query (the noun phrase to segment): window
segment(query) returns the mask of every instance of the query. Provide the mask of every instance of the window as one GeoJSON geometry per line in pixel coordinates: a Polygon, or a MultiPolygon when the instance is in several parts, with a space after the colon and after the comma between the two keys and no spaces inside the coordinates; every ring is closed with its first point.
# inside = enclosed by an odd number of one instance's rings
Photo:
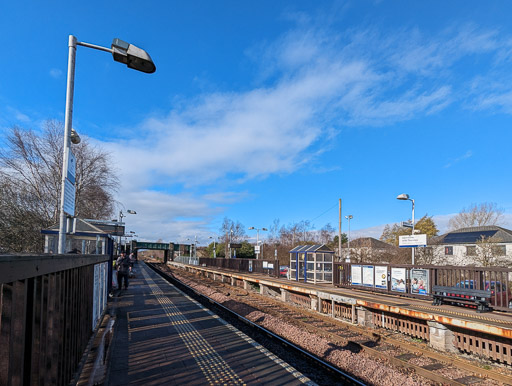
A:
{"type": "Polygon", "coordinates": [[[445,255],[453,255],[453,246],[446,246],[445,249],[445,255]]]}
{"type": "Polygon", "coordinates": [[[476,246],[467,246],[466,249],[466,255],[469,256],[476,256],[476,246]]]}
{"type": "Polygon", "coordinates": [[[506,246],[504,245],[497,245],[496,248],[496,254],[499,256],[506,256],[506,246]]]}

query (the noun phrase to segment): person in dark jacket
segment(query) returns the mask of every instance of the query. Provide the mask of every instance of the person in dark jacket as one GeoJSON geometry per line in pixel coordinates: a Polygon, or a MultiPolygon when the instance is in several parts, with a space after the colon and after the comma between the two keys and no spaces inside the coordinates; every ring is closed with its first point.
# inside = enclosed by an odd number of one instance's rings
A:
{"type": "Polygon", "coordinates": [[[116,263],[117,267],[117,270],[118,286],[120,290],[122,287],[122,282],[124,279],[124,289],[128,289],[128,281],[129,275],[131,268],[131,263],[129,257],[128,258],[124,252],[122,252],[118,259],[116,263]]]}

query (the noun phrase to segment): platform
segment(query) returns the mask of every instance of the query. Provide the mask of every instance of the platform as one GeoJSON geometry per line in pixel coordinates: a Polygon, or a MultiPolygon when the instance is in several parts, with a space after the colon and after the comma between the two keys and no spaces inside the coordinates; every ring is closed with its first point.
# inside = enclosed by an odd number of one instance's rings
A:
{"type": "Polygon", "coordinates": [[[130,279],[129,289],[117,292],[111,304],[115,309],[116,320],[105,385],[203,385],[207,384],[254,385],[258,384],[281,385],[313,384],[309,379],[276,357],[267,350],[164,280],[146,266],[143,262],[139,262],[135,268],[137,277],[130,279]]]}
{"type": "Polygon", "coordinates": [[[342,303],[352,304],[357,307],[366,307],[394,314],[398,314],[428,321],[434,321],[464,329],[468,329],[482,333],[487,333],[505,338],[512,339],[512,313],[498,312],[478,313],[476,309],[444,304],[440,306],[433,306],[431,299],[423,299],[371,292],[354,288],[339,288],[327,283],[307,283],[281,278],[277,278],[257,273],[245,273],[210,267],[192,266],[174,262],[169,262],[170,265],[182,269],[186,269],[234,279],[251,282],[256,284],[295,292],[319,299],[329,299],[333,297],[340,297],[342,303]]]}

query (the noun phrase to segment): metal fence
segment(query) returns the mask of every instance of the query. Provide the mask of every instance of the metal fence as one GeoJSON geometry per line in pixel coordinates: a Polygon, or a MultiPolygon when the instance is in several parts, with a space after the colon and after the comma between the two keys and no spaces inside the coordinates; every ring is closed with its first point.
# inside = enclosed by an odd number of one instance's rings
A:
{"type": "Polygon", "coordinates": [[[512,291],[510,287],[512,280],[512,268],[484,267],[440,266],[429,266],[377,264],[334,263],[333,285],[338,287],[355,288],[370,291],[424,299],[431,298],[431,290],[434,285],[481,289],[490,291],[490,306],[497,310],[512,311],[512,291]]]}
{"type": "Polygon", "coordinates": [[[199,265],[209,267],[213,267],[234,270],[239,272],[267,274],[268,276],[279,277],[279,264],[278,260],[243,259],[235,258],[230,259],[220,258],[199,258],[199,265]]]}
{"type": "Polygon", "coordinates": [[[60,255],[56,256],[0,256],[0,345],[2,352],[0,356],[0,385],[27,385],[31,384],[68,385],[76,371],[94,328],[106,305],[109,255],[60,255]]]}
{"type": "Polygon", "coordinates": [[[199,258],[195,257],[183,256],[179,256],[174,258],[174,261],[177,262],[184,264],[193,265],[199,265],[199,258]]]}

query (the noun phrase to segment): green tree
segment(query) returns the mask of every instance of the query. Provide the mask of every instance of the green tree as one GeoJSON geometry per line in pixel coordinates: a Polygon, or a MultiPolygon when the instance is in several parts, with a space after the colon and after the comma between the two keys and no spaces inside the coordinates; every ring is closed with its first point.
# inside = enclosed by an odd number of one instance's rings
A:
{"type": "Polygon", "coordinates": [[[255,256],[254,246],[247,241],[243,241],[241,244],[241,248],[237,249],[237,258],[242,258],[253,259],[257,256],[255,256]]]}
{"type": "MultiPolygon", "coordinates": [[[[411,228],[402,227],[398,224],[394,224],[390,226],[388,223],[384,228],[380,240],[390,244],[398,246],[399,244],[399,236],[409,235],[413,232],[411,228]]],[[[431,237],[436,236],[439,232],[436,225],[431,216],[425,214],[415,225],[415,229],[416,233],[427,234],[427,237],[431,237]]]]}
{"type": "MultiPolygon", "coordinates": [[[[339,248],[339,235],[335,235],[331,243],[327,244],[330,248],[334,250],[334,249],[339,248]]],[[[348,242],[348,238],[346,233],[342,233],[341,235],[341,239],[342,245],[348,242]]]]}
{"type": "Polygon", "coordinates": [[[429,237],[437,236],[439,231],[435,223],[432,218],[432,216],[428,216],[428,214],[427,214],[421,218],[415,225],[415,230],[419,230],[421,234],[425,234],[429,237]]]}

